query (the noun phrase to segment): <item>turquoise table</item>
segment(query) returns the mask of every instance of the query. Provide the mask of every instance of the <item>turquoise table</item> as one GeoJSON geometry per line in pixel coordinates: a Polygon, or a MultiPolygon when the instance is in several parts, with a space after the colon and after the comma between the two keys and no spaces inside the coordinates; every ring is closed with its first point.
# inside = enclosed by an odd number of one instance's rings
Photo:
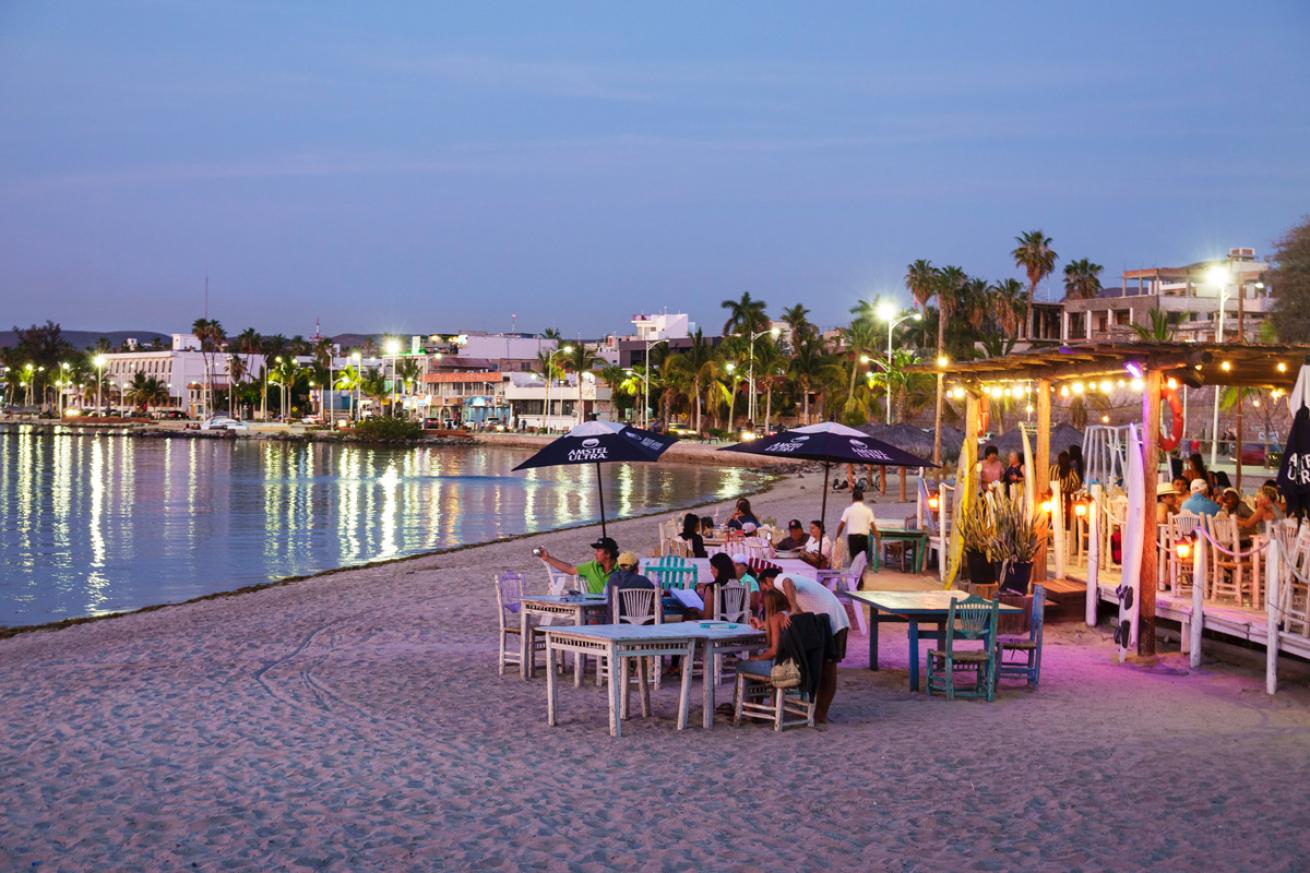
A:
{"type": "MultiPolygon", "coordinates": [[[[928,541],[928,533],[923,530],[913,530],[902,528],[879,529],[879,535],[882,543],[901,541],[914,548],[914,572],[922,575],[926,562],[926,556],[928,541]]],[[[878,563],[881,564],[881,555],[878,555],[878,563]]]]}
{"type": "MultiPolygon", "coordinates": [[[[939,646],[945,646],[945,628],[952,600],[968,598],[968,592],[936,589],[921,591],[883,591],[877,590],[837,591],[838,595],[868,606],[870,616],[869,627],[869,661],[871,670],[878,671],[878,625],[884,622],[908,622],[909,650],[909,682],[911,691],[919,691],[919,627],[920,623],[936,625],[935,635],[939,646]]],[[[1022,614],[1022,608],[1001,603],[999,610],[1001,614],[1022,614]]]]}

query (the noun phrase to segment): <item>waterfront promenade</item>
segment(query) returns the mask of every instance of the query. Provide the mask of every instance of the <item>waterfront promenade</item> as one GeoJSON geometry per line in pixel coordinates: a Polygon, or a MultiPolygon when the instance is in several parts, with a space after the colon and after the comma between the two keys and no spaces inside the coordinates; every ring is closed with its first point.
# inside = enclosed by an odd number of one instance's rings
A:
{"type": "MultiPolygon", "coordinates": [[[[563,722],[546,728],[544,682],[496,676],[493,570],[541,571],[528,550],[541,542],[558,555],[585,556],[594,527],[339,573],[249,593],[0,641],[0,790],[7,802],[0,828],[0,869],[521,870],[1063,869],[1292,869],[1304,855],[1310,818],[1303,801],[1310,770],[1310,688],[1293,675],[1269,698],[1257,668],[1210,662],[1194,674],[1174,655],[1149,668],[1117,666],[1108,634],[1077,624],[1048,626],[1041,691],[1007,690],[992,704],[946,701],[907,692],[904,632],[884,625],[883,671],[866,671],[863,638],[851,640],[829,731],[775,734],[762,727],[673,732],[670,685],[657,694],[657,720],[626,723],[620,740],[608,738],[601,690],[562,688],[563,722]]],[[[817,515],[818,478],[788,479],[752,501],[760,514],[817,515]]],[[[621,546],[650,549],[656,541],[652,519],[610,524],[621,546]]]]}

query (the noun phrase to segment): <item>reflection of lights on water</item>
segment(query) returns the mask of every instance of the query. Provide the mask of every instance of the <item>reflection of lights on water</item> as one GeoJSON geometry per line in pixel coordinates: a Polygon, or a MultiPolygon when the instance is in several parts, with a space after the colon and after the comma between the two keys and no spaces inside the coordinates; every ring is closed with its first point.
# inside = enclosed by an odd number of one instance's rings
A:
{"type": "Polygon", "coordinates": [[[393,462],[378,479],[384,493],[384,502],[380,516],[379,547],[378,558],[392,557],[399,552],[399,544],[397,540],[397,523],[400,476],[393,462]]]}

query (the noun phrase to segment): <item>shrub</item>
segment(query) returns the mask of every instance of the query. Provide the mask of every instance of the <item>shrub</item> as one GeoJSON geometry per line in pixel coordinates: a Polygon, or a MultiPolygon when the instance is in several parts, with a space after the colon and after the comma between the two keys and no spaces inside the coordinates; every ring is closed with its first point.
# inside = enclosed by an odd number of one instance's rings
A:
{"type": "Polygon", "coordinates": [[[416,422],[398,418],[376,417],[361,421],[355,427],[355,435],[362,440],[386,442],[412,441],[420,438],[422,431],[421,426],[416,422]]]}

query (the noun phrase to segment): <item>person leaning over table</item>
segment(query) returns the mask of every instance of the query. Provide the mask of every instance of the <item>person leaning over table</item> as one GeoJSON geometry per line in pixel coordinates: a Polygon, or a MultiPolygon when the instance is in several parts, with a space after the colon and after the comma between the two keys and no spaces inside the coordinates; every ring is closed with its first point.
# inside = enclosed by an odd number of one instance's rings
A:
{"type": "Polygon", "coordinates": [[[779,578],[780,570],[772,567],[762,570],[759,579],[763,599],[765,592],[781,590],[788,600],[791,613],[807,612],[828,616],[835,646],[835,657],[825,661],[816,697],[815,724],[825,724],[837,685],[837,664],[845,658],[850,621],[843,604],[832,592],[812,578],[792,574],[779,578]]]}
{"type": "Polygon", "coordinates": [[[594,560],[583,562],[576,565],[571,565],[553,557],[544,548],[540,549],[539,557],[549,565],[562,572],[581,577],[588,593],[598,594],[603,592],[610,576],[616,570],[619,551],[616,541],[608,537],[602,537],[591,544],[595,555],[594,560]]]}

